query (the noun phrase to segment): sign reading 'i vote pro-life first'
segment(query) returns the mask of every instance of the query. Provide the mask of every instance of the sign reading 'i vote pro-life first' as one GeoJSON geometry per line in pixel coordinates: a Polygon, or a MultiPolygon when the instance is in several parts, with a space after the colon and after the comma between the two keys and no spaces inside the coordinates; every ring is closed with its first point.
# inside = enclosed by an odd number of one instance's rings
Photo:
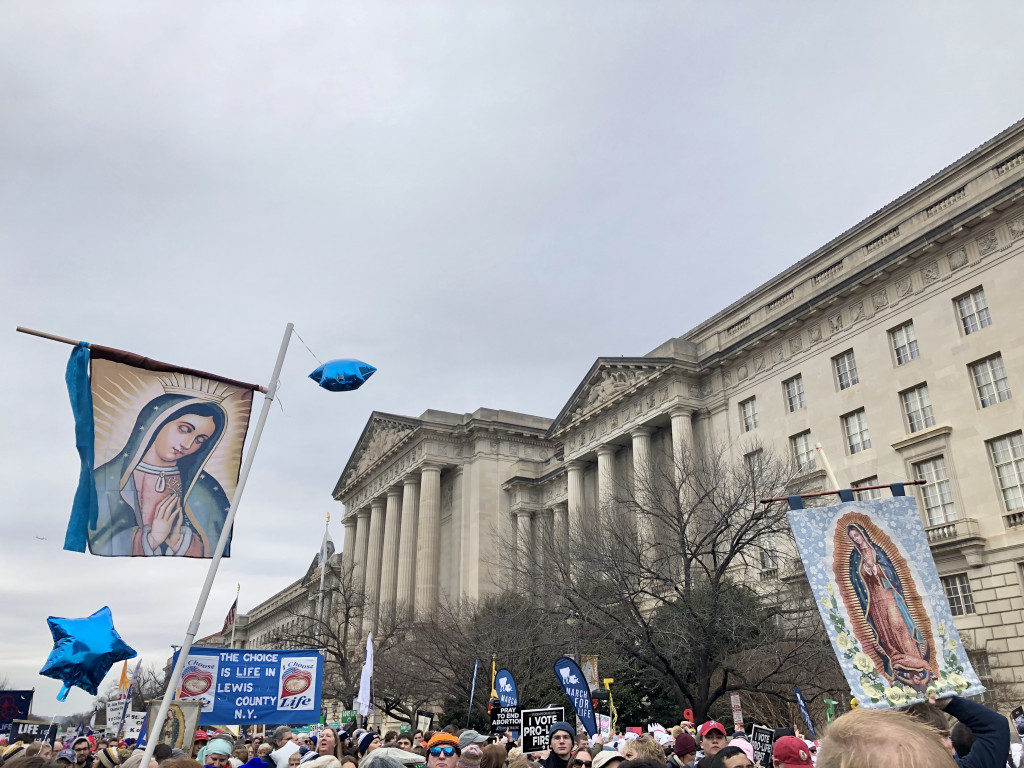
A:
{"type": "Polygon", "coordinates": [[[321,706],[321,688],[323,673],[323,655],[317,650],[286,650],[218,649],[192,647],[184,666],[178,692],[178,699],[203,701],[199,725],[226,723],[251,724],[285,724],[309,721],[309,712],[314,714],[313,720],[318,720],[321,706]]]}

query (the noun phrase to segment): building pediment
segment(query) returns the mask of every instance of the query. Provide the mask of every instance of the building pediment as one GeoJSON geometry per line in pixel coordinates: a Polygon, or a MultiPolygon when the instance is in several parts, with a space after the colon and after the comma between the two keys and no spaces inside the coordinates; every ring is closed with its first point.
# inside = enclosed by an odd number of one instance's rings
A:
{"type": "Polygon", "coordinates": [[[670,358],[598,358],[550,427],[547,435],[551,436],[573,423],[604,409],[604,407],[637,390],[654,379],[659,378],[675,361],[670,358]]]}
{"type": "Polygon", "coordinates": [[[351,485],[355,480],[370,470],[399,446],[407,442],[422,424],[418,419],[383,413],[374,412],[370,417],[344,469],[335,489],[335,497],[344,488],[351,485]]]}

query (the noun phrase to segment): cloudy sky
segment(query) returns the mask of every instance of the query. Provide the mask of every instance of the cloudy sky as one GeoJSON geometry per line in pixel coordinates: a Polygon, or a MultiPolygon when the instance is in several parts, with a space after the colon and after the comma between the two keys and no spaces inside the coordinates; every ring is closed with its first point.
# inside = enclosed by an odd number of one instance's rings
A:
{"type": "Polygon", "coordinates": [[[109,604],[121,634],[148,662],[161,663],[183,635],[206,570],[206,562],[112,560],[61,551],[78,465],[63,373],[69,347],[13,333],[20,324],[246,380],[266,382],[288,320],[321,359],[356,356],[380,370],[359,393],[330,395],[304,378],[317,361],[295,341],[239,514],[232,557],[221,568],[200,633],[217,630],[240,582],[243,612],[301,575],[318,546],[327,511],[339,546],[342,531],[330,492],[371,410],[417,415],[429,407],[467,413],[482,405],[554,417],[597,355],[639,355],[692,327],[1024,115],[1019,35],[1024,19],[1021,3],[672,2],[645,0],[434,2],[60,2],[10,0],[0,4],[0,381],[3,390],[0,591],[4,608],[0,669],[17,687],[37,687],[36,712],[82,711],[91,698],[78,690],[61,706],[54,699],[59,684],[37,674],[50,648],[46,615],[83,616],[109,604]]]}

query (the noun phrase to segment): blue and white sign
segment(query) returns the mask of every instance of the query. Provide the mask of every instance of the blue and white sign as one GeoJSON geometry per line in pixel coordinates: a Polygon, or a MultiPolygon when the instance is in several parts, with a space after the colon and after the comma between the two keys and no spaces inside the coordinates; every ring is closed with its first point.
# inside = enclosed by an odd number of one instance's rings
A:
{"type": "MultiPolygon", "coordinates": [[[[804,568],[834,650],[853,693],[862,708],[900,707],[913,702],[951,695],[972,696],[985,691],[968,658],[953,621],[947,598],[939,579],[917,504],[911,497],[897,495],[891,498],[857,501],[812,509],[792,508],[789,521],[804,568]]],[[[894,485],[894,493],[902,494],[902,487],[894,485]]],[[[791,507],[801,503],[791,498],[791,507]]]]}
{"type": "Polygon", "coordinates": [[[597,731],[589,687],[583,673],[573,659],[564,657],[557,660],[554,666],[557,680],[566,696],[570,699],[579,721],[590,736],[596,735],[597,731]]]}
{"type": "Polygon", "coordinates": [[[286,724],[310,722],[319,719],[323,670],[323,655],[317,650],[284,650],[218,649],[193,647],[185,663],[178,693],[180,699],[202,701],[200,725],[229,723],[250,724],[286,724]]]}

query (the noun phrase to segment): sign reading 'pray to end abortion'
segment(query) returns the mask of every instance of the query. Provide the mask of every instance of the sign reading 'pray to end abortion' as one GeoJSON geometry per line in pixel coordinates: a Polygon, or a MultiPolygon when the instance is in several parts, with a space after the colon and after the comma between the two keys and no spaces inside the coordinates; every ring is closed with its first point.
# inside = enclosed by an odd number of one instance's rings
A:
{"type": "Polygon", "coordinates": [[[305,650],[209,649],[192,647],[184,666],[177,698],[203,702],[199,724],[204,725],[228,722],[243,724],[285,724],[307,720],[310,712],[318,719],[321,705],[321,687],[323,672],[323,657],[318,650],[305,650]]]}

